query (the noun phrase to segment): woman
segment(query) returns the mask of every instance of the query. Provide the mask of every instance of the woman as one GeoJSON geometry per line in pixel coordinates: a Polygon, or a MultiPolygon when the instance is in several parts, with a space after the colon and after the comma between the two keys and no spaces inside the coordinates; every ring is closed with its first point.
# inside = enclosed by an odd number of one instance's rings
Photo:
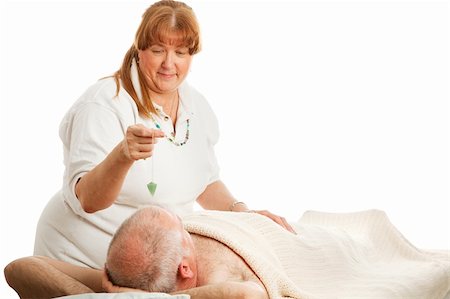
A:
{"type": "MultiPolygon", "coordinates": [[[[153,4],[145,13],[136,34],[134,43],[126,54],[121,67],[112,77],[102,79],[88,89],[68,111],[60,126],[60,134],[64,147],[65,172],[62,189],[48,203],[42,214],[37,227],[34,254],[47,256],[71,263],[99,269],[103,266],[109,241],[120,223],[140,207],[154,203],[163,204],[180,215],[190,213],[196,200],[205,209],[239,211],[248,211],[248,207],[242,202],[236,201],[219,178],[219,170],[213,148],[218,138],[218,127],[216,117],[204,97],[185,82],[194,55],[200,51],[199,27],[192,9],[181,2],[164,0],[153,4]]],[[[284,219],[267,211],[256,211],[269,217],[287,229],[292,230],[284,219]]]]}

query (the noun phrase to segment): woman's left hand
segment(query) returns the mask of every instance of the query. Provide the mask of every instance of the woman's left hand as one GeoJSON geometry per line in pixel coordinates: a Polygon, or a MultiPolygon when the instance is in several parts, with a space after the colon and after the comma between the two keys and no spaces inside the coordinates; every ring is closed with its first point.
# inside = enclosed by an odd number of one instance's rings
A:
{"type": "Polygon", "coordinates": [[[287,222],[285,218],[274,214],[269,211],[265,210],[252,210],[252,212],[257,213],[261,215],[265,216],[269,218],[287,230],[292,233],[296,234],[296,233],[289,223],[287,222]]]}

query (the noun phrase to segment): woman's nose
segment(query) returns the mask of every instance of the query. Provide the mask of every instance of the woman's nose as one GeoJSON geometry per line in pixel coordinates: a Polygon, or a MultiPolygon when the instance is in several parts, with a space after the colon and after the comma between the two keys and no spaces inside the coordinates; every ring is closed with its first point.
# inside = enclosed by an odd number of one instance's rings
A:
{"type": "Polygon", "coordinates": [[[163,62],[163,66],[167,68],[169,68],[173,66],[174,62],[174,53],[170,52],[166,52],[168,53],[165,56],[165,58],[163,62]]]}

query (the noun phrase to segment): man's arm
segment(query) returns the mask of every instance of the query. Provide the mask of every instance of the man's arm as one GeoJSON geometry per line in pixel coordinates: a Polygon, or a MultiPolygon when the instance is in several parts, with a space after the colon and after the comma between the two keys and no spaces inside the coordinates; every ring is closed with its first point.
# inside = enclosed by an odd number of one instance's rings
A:
{"type": "Polygon", "coordinates": [[[187,294],[191,296],[191,299],[209,299],[213,298],[218,299],[269,299],[268,295],[265,289],[256,283],[251,281],[246,281],[244,282],[227,282],[207,285],[194,288],[173,293],[174,294],[187,294]]]}
{"type": "Polygon", "coordinates": [[[4,270],[5,277],[8,283],[18,294],[22,298],[47,298],[70,295],[102,291],[101,286],[101,271],[74,265],[45,257],[34,256],[21,258],[14,261],[7,265],[4,270]]]}
{"type": "MultiPolygon", "coordinates": [[[[219,299],[269,299],[267,292],[262,286],[252,281],[246,281],[242,282],[227,282],[212,284],[180,291],[174,292],[171,294],[186,294],[190,295],[191,299],[212,299],[210,298],[219,299]]],[[[103,289],[110,293],[131,292],[146,292],[142,290],[134,289],[113,285],[104,271],[103,272],[103,289]]]]}

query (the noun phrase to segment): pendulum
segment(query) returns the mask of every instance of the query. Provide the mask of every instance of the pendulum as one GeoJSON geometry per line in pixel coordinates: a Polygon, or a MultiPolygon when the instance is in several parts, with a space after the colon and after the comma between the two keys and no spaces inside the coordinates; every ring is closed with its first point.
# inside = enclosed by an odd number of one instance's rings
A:
{"type": "MultiPolygon", "coordinates": [[[[155,160],[154,155],[154,148],[153,150],[152,159],[151,164],[152,162],[151,174],[151,178],[152,178],[151,182],[147,184],[147,187],[149,191],[152,196],[154,195],[156,191],[157,185],[154,181],[153,183],[154,173],[154,164],[155,160]]],[[[152,131],[152,144],[154,144],[154,136],[152,131]]]]}
{"type": "Polygon", "coordinates": [[[148,189],[152,196],[153,195],[154,195],[156,191],[157,184],[152,181],[153,182],[148,183],[147,186],[148,189]]]}

